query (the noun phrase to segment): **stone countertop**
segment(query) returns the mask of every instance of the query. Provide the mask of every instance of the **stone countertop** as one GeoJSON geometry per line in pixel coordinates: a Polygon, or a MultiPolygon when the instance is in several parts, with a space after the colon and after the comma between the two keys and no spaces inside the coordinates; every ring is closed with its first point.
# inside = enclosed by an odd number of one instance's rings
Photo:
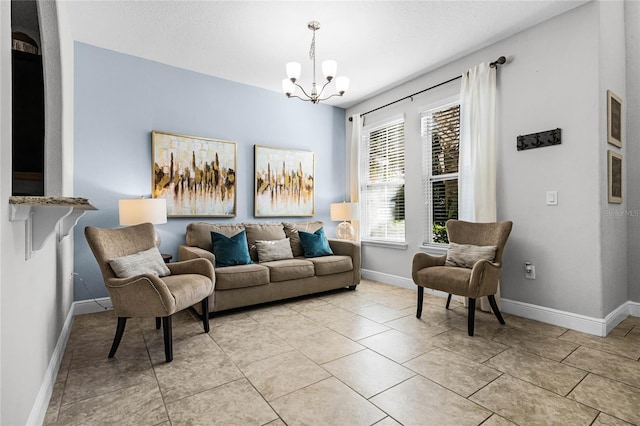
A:
{"type": "Polygon", "coordinates": [[[9,198],[9,203],[16,205],[39,206],[70,207],[83,210],[97,210],[97,208],[90,204],[89,200],[85,198],[75,197],[57,197],[35,196],[13,196],[9,198]]]}

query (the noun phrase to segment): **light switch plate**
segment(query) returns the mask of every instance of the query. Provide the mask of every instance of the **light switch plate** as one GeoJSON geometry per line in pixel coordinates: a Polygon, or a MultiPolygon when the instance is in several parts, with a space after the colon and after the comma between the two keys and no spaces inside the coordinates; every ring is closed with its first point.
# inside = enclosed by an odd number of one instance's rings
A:
{"type": "Polygon", "coordinates": [[[547,191],[546,196],[546,205],[549,206],[557,206],[558,204],[558,192],[556,191],[547,191]]]}

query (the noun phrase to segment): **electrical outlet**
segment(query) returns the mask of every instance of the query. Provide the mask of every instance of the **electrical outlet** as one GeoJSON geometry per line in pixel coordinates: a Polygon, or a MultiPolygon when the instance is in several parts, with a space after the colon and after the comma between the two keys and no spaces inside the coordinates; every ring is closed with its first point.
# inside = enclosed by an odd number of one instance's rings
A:
{"type": "Polygon", "coordinates": [[[532,262],[525,262],[525,278],[528,279],[535,279],[535,266],[530,263],[532,262]]]}

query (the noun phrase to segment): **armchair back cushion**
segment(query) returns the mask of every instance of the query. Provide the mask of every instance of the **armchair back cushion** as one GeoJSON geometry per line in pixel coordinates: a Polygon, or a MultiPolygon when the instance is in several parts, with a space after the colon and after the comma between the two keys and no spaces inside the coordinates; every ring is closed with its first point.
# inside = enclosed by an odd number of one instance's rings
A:
{"type": "Polygon", "coordinates": [[[155,247],[154,237],[155,233],[152,223],[145,223],[131,227],[115,229],[106,229],[94,227],[87,227],[85,231],[104,278],[116,278],[116,274],[109,263],[110,260],[119,258],[141,252],[155,247]]]}
{"type": "Polygon", "coordinates": [[[448,220],[446,225],[449,241],[454,243],[481,246],[496,246],[496,252],[492,262],[500,264],[504,248],[512,228],[512,222],[508,221],[489,223],[475,223],[456,220],[448,220]]]}

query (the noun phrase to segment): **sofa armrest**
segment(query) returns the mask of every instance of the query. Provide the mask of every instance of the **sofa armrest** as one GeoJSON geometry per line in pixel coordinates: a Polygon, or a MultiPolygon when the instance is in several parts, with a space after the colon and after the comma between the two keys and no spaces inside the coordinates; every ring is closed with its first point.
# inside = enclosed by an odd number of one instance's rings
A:
{"type": "Polygon", "coordinates": [[[215,285],[215,277],[213,264],[206,259],[199,258],[197,259],[192,259],[166,264],[170,270],[172,275],[191,274],[197,274],[205,276],[211,279],[215,285]]]}
{"type": "Polygon", "coordinates": [[[215,264],[215,255],[211,252],[207,250],[198,247],[185,245],[180,245],[178,248],[178,260],[180,261],[203,258],[209,260],[213,266],[215,264]]]}
{"type": "Polygon", "coordinates": [[[360,244],[352,241],[338,239],[328,238],[329,245],[334,254],[339,255],[350,256],[352,259],[354,276],[353,277],[353,284],[355,285],[359,284],[361,277],[361,249],[360,244]]]}

